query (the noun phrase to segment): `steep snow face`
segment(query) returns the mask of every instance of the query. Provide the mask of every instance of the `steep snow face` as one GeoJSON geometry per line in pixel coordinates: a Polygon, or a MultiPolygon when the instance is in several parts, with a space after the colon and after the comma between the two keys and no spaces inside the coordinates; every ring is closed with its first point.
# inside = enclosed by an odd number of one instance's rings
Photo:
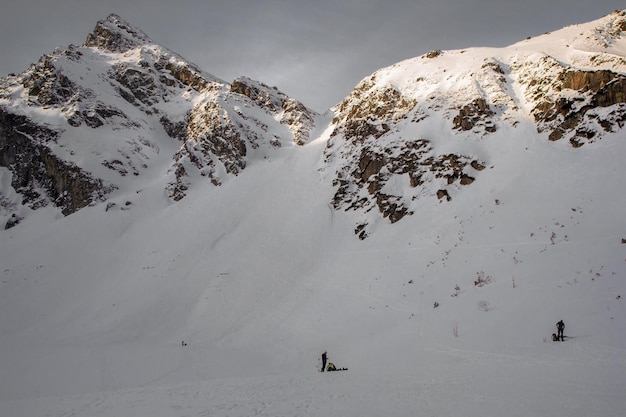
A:
{"type": "Polygon", "coordinates": [[[608,134],[621,131],[626,118],[626,39],[624,35],[626,12],[617,11],[607,17],[591,23],[570,27],[504,48],[473,48],[455,51],[434,51],[380,70],[360,82],[349,96],[334,109],[333,129],[324,155],[335,173],[334,181],[338,188],[333,201],[336,209],[356,210],[365,214],[354,230],[362,238],[367,235],[367,225],[376,219],[370,212],[374,207],[393,223],[416,210],[416,200],[431,196],[447,202],[465,186],[480,178],[480,172],[498,157],[489,153],[486,142],[496,140],[511,127],[522,129],[534,126],[542,137],[553,141],[564,139],[575,147],[598,141],[608,134]]]}

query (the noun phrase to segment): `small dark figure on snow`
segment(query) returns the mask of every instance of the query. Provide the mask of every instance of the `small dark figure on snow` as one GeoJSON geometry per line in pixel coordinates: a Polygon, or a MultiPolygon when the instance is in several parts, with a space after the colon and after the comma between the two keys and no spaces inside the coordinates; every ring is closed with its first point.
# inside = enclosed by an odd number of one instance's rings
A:
{"type": "Polygon", "coordinates": [[[326,367],[327,357],[327,353],[325,350],[322,355],[322,363],[321,372],[325,372],[324,371],[326,367]]]}
{"type": "Polygon", "coordinates": [[[564,325],[565,327],[563,320],[560,320],[560,321],[556,323],[557,331],[557,340],[564,341],[564,333],[563,335],[564,329],[564,325]]]}

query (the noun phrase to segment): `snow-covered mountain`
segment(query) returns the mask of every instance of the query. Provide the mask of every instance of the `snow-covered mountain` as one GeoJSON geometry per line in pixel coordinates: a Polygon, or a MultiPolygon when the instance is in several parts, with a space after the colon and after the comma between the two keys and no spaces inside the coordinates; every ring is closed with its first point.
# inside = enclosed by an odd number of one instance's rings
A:
{"type": "MultiPolygon", "coordinates": [[[[421,203],[419,198],[431,196],[449,200],[461,189],[479,179],[484,168],[497,162],[498,155],[491,155],[486,143],[510,127],[522,126],[530,119],[536,126],[538,139],[569,141],[575,147],[598,141],[610,133],[621,132],[626,116],[626,65],[623,39],[626,21],[622,12],[617,12],[600,21],[570,27],[504,48],[478,48],[454,51],[434,51],[380,70],[360,82],[349,96],[336,107],[332,125],[334,130],[327,146],[326,158],[332,162],[337,152],[343,155],[338,168],[338,190],[333,200],[334,208],[377,207],[392,223],[416,211],[421,203]]],[[[358,226],[363,237],[369,219],[358,226]]]]}
{"type": "MultiPolygon", "coordinates": [[[[2,125],[4,150],[3,166],[12,168],[12,185],[18,193],[27,196],[24,203],[33,209],[53,202],[66,215],[88,205],[106,200],[111,191],[130,183],[140,183],[144,181],[129,181],[127,177],[168,176],[167,193],[175,201],[182,199],[194,177],[205,177],[218,186],[227,174],[236,175],[244,169],[249,158],[286,143],[304,144],[309,138],[315,113],[276,89],[243,77],[229,84],[203,71],[174,53],[156,44],[145,34],[113,14],[104,21],[100,20],[82,47],[72,46],[45,56],[20,75],[2,81],[2,125]],[[147,169],[158,164],[158,174],[147,169]],[[43,133],[32,133],[40,128],[43,133]]],[[[9,204],[12,218],[20,217],[21,204],[9,204]]]]}
{"type": "Polygon", "coordinates": [[[23,72],[1,80],[0,97],[0,293],[0,415],[398,415],[622,415],[626,382],[626,339],[624,335],[626,280],[626,197],[622,179],[626,173],[626,11],[616,11],[604,18],[524,40],[508,47],[431,52],[382,69],[361,81],[348,97],[321,116],[276,88],[245,77],[226,83],[162,46],[115,14],[98,23],[83,45],[54,51],[23,72]],[[316,359],[324,349],[338,366],[351,371],[329,375],[315,373],[316,359]],[[558,319],[566,320],[566,343],[550,342],[558,319]]]}

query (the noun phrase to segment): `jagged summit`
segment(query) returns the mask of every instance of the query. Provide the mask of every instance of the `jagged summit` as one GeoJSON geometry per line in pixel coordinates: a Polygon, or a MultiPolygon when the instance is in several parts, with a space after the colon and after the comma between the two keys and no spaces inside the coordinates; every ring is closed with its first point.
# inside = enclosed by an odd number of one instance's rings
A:
{"type": "Polygon", "coordinates": [[[198,175],[216,185],[242,172],[250,162],[272,149],[287,145],[304,145],[309,139],[316,113],[278,90],[243,76],[230,84],[206,72],[179,55],[155,43],[145,33],[113,14],[99,22],[83,46],[71,45],[43,57],[20,75],[4,78],[0,92],[0,129],[3,133],[3,165],[12,171],[12,187],[25,198],[5,203],[7,213],[18,218],[26,216],[17,212],[54,204],[65,214],[70,214],[84,207],[108,199],[113,190],[140,187],[140,183],[153,181],[152,176],[160,178],[168,196],[175,201],[182,200],[198,175]],[[73,147],[82,147],[80,137],[88,137],[99,145],[77,151],[73,147]],[[157,165],[157,171],[148,168],[157,165]]]}
{"type": "Polygon", "coordinates": [[[142,30],[136,28],[116,14],[111,14],[104,20],[98,21],[93,32],[88,35],[84,45],[88,47],[94,47],[112,52],[125,52],[139,46],[154,43],[142,30]]]}

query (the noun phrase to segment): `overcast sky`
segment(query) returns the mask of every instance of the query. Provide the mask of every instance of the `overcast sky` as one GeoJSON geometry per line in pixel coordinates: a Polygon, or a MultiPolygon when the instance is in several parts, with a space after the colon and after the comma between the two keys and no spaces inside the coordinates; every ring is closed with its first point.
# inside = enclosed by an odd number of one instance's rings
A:
{"type": "Polygon", "coordinates": [[[344,98],[360,80],[378,69],[435,49],[457,49],[474,46],[503,46],[569,25],[594,20],[626,6],[622,0],[307,0],[6,0],[0,10],[0,77],[20,72],[54,48],[82,44],[97,22],[114,12],[143,31],[156,42],[178,53],[208,72],[227,81],[243,75],[274,86],[318,111],[324,111],[344,98]]]}

